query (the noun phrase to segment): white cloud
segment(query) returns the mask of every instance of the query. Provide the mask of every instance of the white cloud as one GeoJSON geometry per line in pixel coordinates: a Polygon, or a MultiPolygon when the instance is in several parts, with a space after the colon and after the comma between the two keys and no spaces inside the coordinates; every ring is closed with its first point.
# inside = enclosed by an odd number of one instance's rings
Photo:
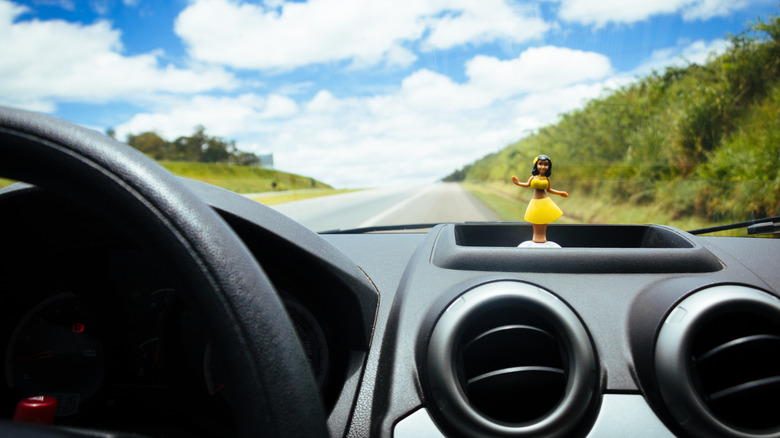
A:
{"type": "Polygon", "coordinates": [[[33,4],[37,5],[56,6],[69,11],[75,11],[75,4],[73,0],[33,0],[33,4]]]}
{"type": "Polygon", "coordinates": [[[40,21],[14,21],[27,10],[6,1],[0,1],[0,99],[4,104],[51,112],[60,101],[100,102],[115,98],[136,99],[158,93],[193,93],[219,89],[231,89],[237,85],[235,78],[220,67],[195,67],[184,69],[160,63],[161,52],[154,52],[132,56],[122,55],[121,34],[106,21],[98,21],[87,26],[58,20],[40,21]]]}
{"type": "Polygon", "coordinates": [[[619,88],[626,82],[609,78],[600,82],[585,84],[577,84],[537,93],[531,93],[515,103],[514,110],[517,114],[524,114],[527,118],[525,122],[529,129],[534,130],[555,121],[560,114],[583,108],[588,101],[603,96],[606,90],[619,88]]]}
{"type": "Polygon", "coordinates": [[[560,0],[559,16],[565,21],[574,22],[602,27],[610,22],[619,23],[635,23],[656,15],[680,13],[685,20],[705,20],[717,16],[726,16],[732,12],[746,7],[752,2],[766,0],[661,0],[639,1],[613,0],[560,0]]]}
{"type": "Polygon", "coordinates": [[[688,21],[697,20],[706,20],[718,16],[727,16],[733,12],[744,8],[751,4],[750,0],[698,0],[687,6],[683,11],[683,18],[688,21]]]}
{"type": "Polygon", "coordinates": [[[728,41],[721,39],[717,39],[709,42],[699,40],[692,42],[681,42],[677,45],[679,46],[655,50],[650,57],[629,73],[631,77],[644,76],[654,71],[662,72],[665,68],[673,66],[684,67],[692,63],[703,65],[712,56],[716,56],[725,53],[729,45],[728,41]]]}
{"type": "Polygon", "coordinates": [[[518,5],[511,5],[501,0],[484,0],[478,4],[474,2],[464,2],[452,5],[454,12],[448,13],[442,17],[430,20],[430,35],[424,42],[423,48],[446,49],[469,43],[478,43],[499,40],[505,40],[513,42],[525,42],[539,37],[550,29],[550,25],[539,17],[535,8],[529,6],[522,8],[518,5]]]}
{"type": "Polygon", "coordinates": [[[538,48],[529,48],[514,59],[504,60],[489,56],[479,55],[466,62],[466,74],[468,81],[462,84],[455,82],[447,76],[424,69],[411,74],[403,80],[400,92],[396,96],[383,98],[383,100],[398,99],[403,107],[423,111],[440,111],[452,112],[485,108],[493,105],[496,101],[508,99],[526,93],[538,93],[557,89],[579,83],[588,83],[601,80],[608,76],[612,71],[609,59],[600,54],[550,46],[538,48]]]}
{"type": "Polygon", "coordinates": [[[670,13],[675,11],[692,0],[665,0],[643,1],[607,0],[562,0],[559,12],[560,17],[565,21],[602,26],[609,22],[631,23],[644,20],[652,15],[670,13]]]}
{"type": "Polygon", "coordinates": [[[405,107],[420,111],[441,111],[452,112],[483,108],[492,103],[494,96],[480,94],[478,90],[468,84],[464,85],[456,83],[446,76],[427,70],[419,70],[403,80],[400,92],[395,98],[399,99],[399,103],[405,107]]]}
{"type": "Polygon", "coordinates": [[[466,72],[472,83],[483,91],[501,95],[512,95],[525,92],[550,90],[581,82],[600,80],[612,72],[610,61],[606,56],[596,53],[551,46],[529,48],[515,59],[504,61],[485,56],[477,56],[468,62],[466,72]]]}
{"type": "Polygon", "coordinates": [[[175,100],[166,103],[164,110],[154,113],[140,113],[116,128],[118,138],[123,139],[129,134],[136,134],[147,131],[154,131],[171,141],[179,136],[192,134],[193,127],[204,124],[212,135],[231,136],[260,133],[267,129],[270,121],[282,118],[289,119],[299,111],[298,105],[290,98],[274,94],[265,97],[252,94],[245,94],[235,97],[221,97],[199,96],[175,100]]]}
{"type": "Polygon", "coordinates": [[[175,23],[175,31],[188,45],[190,55],[197,59],[241,68],[260,69],[289,69],[309,64],[353,59],[357,63],[374,64],[384,61],[408,63],[411,58],[400,43],[419,38],[424,30],[423,22],[415,19],[414,10],[402,2],[385,2],[373,3],[360,0],[313,0],[307,3],[284,3],[280,13],[276,8],[266,10],[261,6],[225,0],[205,0],[194,2],[181,12],[175,23]]]}
{"type": "Polygon", "coordinates": [[[191,56],[196,59],[242,69],[287,70],[311,64],[348,61],[357,69],[384,63],[394,66],[408,66],[417,59],[410,47],[418,43],[423,50],[445,49],[464,44],[504,40],[512,42],[524,42],[542,35],[551,27],[537,16],[536,10],[507,5],[506,0],[486,0],[489,4],[463,0],[400,0],[385,2],[366,0],[311,0],[307,3],[285,2],[270,8],[234,0],[198,0],[189,5],[176,19],[175,30],[185,43],[191,56]]]}
{"type": "Polygon", "coordinates": [[[103,16],[107,14],[110,10],[110,6],[108,0],[90,0],[90,7],[99,15],[103,16]]]}

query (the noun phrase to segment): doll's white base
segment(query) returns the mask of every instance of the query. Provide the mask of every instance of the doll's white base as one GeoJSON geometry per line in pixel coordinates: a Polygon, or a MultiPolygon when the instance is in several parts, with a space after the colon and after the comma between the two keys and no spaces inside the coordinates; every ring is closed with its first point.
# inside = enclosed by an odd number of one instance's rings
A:
{"type": "Polygon", "coordinates": [[[543,243],[539,243],[531,241],[523,241],[517,248],[561,248],[561,246],[554,242],[550,241],[543,243]]]}

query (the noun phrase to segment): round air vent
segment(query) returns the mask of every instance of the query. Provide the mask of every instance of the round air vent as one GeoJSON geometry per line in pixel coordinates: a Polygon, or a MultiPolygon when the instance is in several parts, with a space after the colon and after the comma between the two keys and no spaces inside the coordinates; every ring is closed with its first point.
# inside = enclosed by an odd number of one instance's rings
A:
{"type": "Polygon", "coordinates": [[[428,345],[425,367],[430,398],[449,426],[460,433],[473,436],[562,436],[580,421],[594,395],[597,383],[597,362],[588,334],[573,311],[552,294],[535,286],[518,282],[502,281],[482,285],[467,292],[450,305],[435,324],[428,345]]]}
{"type": "Polygon", "coordinates": [[[692,294],[677,305],[669,314],[661,328],[656,342],[655,355],[656,378],[661,395],[669,411],[678,423],[691,434],[699,436],[766,437],[780,437],[780,300],[771,295],[748,287],[730,285],[713,287],[692,294]]]}

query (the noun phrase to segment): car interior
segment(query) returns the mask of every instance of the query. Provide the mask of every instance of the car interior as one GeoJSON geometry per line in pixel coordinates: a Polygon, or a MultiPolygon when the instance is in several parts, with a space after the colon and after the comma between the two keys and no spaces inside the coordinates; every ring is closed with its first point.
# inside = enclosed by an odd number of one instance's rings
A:
{"type": "Polygon", "coordinates": [[[101,134],[52,117],[3,107],[0,111],[0,176],[25,181],[0,190],[0,337],[6,352],[0,435],[29,437],[176,436],[525,437],[548,436],[587,437],[619,436],[780,437],[780,257],[780,240],[769,238],[708,237],[661,225],[549,225],[548,234],[562,249],[516,248],[533,234],[529,223],[439,223],[418,229],[348,230],[319,234],[268,207],[221,188],[174,176],[139,152],[101,134]],[[20,399],[55,396],[59,404],[54,427],[13,422],[20,399]]]}

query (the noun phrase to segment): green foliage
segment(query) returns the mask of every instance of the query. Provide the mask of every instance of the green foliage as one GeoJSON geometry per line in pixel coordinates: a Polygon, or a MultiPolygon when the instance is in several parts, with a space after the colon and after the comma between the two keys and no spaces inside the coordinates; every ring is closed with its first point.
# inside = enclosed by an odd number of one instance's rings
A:
{"type": "Polygon", "coordinates": [[[154,159],[159,160],[169,159],[173,154],[173,145],[165,140],[157,134],[153,132],[147,132],[137,135],[128,134],[126,143],[154,159]]]}
{"type": "MultiPolygon", "coordinates": [[[[747,218],[780,214],[780,48],[780,18],[772,17],[766,22],[758,22],[742,34],[730,37],[730,46],[725,53],[702,66],[672,67],[661,73],[656,72],[634,83],[588,103],[583,109],[562,115],[558,123],[541,129],[536,133],[466,166],[452,175],[455,179],[475,182],[498,181],[507,183],[513,174],[523,179],[529,176],[533,157],[541,153],[552,156],[554,164],[553,183],[555,187],[604,205],[661,207],[670,220],[680,221],[695,217],[695,221],[743,220],[747,218]]],[[[609,221],[610,215],[594,219],[609,221]]]]}
{"type": "Polygon", "coordinates": [[[716,218],[733,216],[734,212],[746,212],[755,217],[775,216],[780,215],[780,171],[780,83],[776,83],[767,98],[751,110],[739,123],[739,128],[732,132],[721,147],[711,155],[708,161],[698,168],[699,179],[709,182],[705,195],[707,210],[711,216],[716,218]]]}
{"type": "Polygon", "coordinates": [[[455,171],[449,175],[443,178],[442,181],[447,182],[460,182],[464,180],[469,170],[470,166],[467,165],[462,168],[455,171]]]}
{"type": "Polygon", "coordinates": [[[238,151],[234,141],[226,141],[220,138],[207,135],[203,126],[197,126],[191,136],[181,136],[171,143],[153,132],[145,132],[137,135],[129,134],[126,143],[156,160],[219,163],[227,163],[251,166],[260,165],[260,158],[248,152],[238,151]]]}
{"type": "Polygon", "coordinates": [[[777,78],[780,71],[780,17],[774,16],[767,22],[759,22],[753,25],[750,32],[740,35],[731,37],[732,48],[718,61],[729,88],[730,94],[734,100],[735,105],[740,106],[752,103],[755,98],[765,95],[777,78]]]}

